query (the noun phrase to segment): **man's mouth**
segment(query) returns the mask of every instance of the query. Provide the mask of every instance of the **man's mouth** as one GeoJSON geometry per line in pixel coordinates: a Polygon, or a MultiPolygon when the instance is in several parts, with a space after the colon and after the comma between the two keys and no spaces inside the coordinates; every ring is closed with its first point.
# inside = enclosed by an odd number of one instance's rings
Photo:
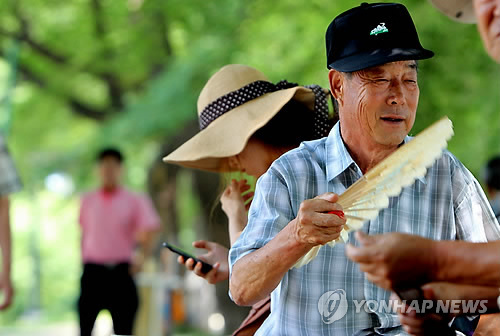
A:
{"type": "Polygon", "coordinates": [[[391,116],[389,117],[381,117],[382,120],[388,122],[396,123],[403,122],[404,120],[404,118],[395,116],[391,116]]]}

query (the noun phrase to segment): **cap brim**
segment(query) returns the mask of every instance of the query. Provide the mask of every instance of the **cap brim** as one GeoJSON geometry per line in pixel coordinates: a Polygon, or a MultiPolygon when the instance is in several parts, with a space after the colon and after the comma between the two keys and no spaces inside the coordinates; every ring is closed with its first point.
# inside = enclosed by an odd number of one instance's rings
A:
{"type": "Polygon", "coordinates": [[[173,152],[162,159],[164,162],[176,164],[187,167],[217,172],[229,171],[229,167],[223,164],[223,159],[240,153],[244,148],[248,140],[256,131],[262,127],[279,112],[284,105],[293,98],[307,104],[313,110],[314,96],[312,90],[300,86],[292,88],[269,93],[235,108],[219,117],[173,152]]]}
{"type": "Polygon", "coordinates": [[[420,49],[411,49],[393,48],[391,49],[380,49],[367,53],[361,53],[338,60],[330,64],[329,68],[344,72],[350,72],[357,71],[384,64],[398,61],[415,60],[427,59],[434,56],[433,52],[424,48],[420,49]]]}

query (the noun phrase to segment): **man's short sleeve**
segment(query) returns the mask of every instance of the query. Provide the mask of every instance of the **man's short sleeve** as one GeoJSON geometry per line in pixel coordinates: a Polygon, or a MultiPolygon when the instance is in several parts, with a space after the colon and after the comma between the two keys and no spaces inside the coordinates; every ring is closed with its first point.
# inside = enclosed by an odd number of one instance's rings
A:
{"type": "Polygon", "coordinates": [[[13,161],[9,153],[6,145],[2,136],[0,134],[0,196],[5,196],[20,190],[22,186],[14,165],[13,161]]]}
{"type": "Polygon", "coordinates": [[[239,238],[231,248],[229,254],[230,272],[232,272],[233,265],[240,259],[246,255],[264,246],[278,234],[295,216],[292,212],[292,208],[289,195],[289,191],[285,180],[281,174],[272,166],[257,182],[255,193],[248,215],[248,224],[239,238]]]}
{"type": "Polygon", "coordinates": [[[137,199],[136,228],[139,231],[150,231],[160,229],[161,221],[149,197],[145,195],[137,195],[137,199]]]}
{"type": "Polygon", "coordinates": [[[481,187],[478,182],[474,177],[461,163],[453,175],[453,180],[454,190],[460,190],[457,196],[454,200],[455,214],[455,221],[457,225],[457,239],[475,242],[493,241],[500,239],[500,227],[485,195],[481,187]]]}

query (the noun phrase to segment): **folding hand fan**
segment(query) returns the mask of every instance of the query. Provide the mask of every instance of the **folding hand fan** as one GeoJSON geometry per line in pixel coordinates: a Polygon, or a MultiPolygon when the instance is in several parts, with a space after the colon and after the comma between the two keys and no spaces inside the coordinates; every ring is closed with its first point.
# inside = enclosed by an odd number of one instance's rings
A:
{"type": "MultiPolygon", "coordinates": [[[[403,145],[369,171],[342,194],[337,203],[342,206],[347,222],[338,239],[327,244],[333,247],[338,242],[346,242],[348,238],[348,232],[360,229],[365,221],[376,218],[380,210],[389,207],[389,197],[400,195],[401,189],[412,184],[416,179],[425,175],[427,170],[441,155],[453,133],[452,122],[445,116],[437,122],[421,132],[410,141],[403,145]]],[[[300,267],[307,264],[317,256],[321,245],[314,247],[293,266],[300,267]]]]}

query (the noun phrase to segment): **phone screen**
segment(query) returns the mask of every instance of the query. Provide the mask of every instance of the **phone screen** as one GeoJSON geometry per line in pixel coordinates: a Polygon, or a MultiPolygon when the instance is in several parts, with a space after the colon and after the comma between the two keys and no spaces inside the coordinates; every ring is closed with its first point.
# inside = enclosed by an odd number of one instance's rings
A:
{"type": "Polygon", "coordinates": [[[200,262],[202,263],[202,267],[201,269],[202,273],[208,273],[213,267],[209,264],[199,259],[188,253],[177,247],[166,242],[162,243],[163,247],[167,248],[173,252],[184,257],[185,260],[192,258],[195,262],[196,265],[199,261],[200,262]]]}

